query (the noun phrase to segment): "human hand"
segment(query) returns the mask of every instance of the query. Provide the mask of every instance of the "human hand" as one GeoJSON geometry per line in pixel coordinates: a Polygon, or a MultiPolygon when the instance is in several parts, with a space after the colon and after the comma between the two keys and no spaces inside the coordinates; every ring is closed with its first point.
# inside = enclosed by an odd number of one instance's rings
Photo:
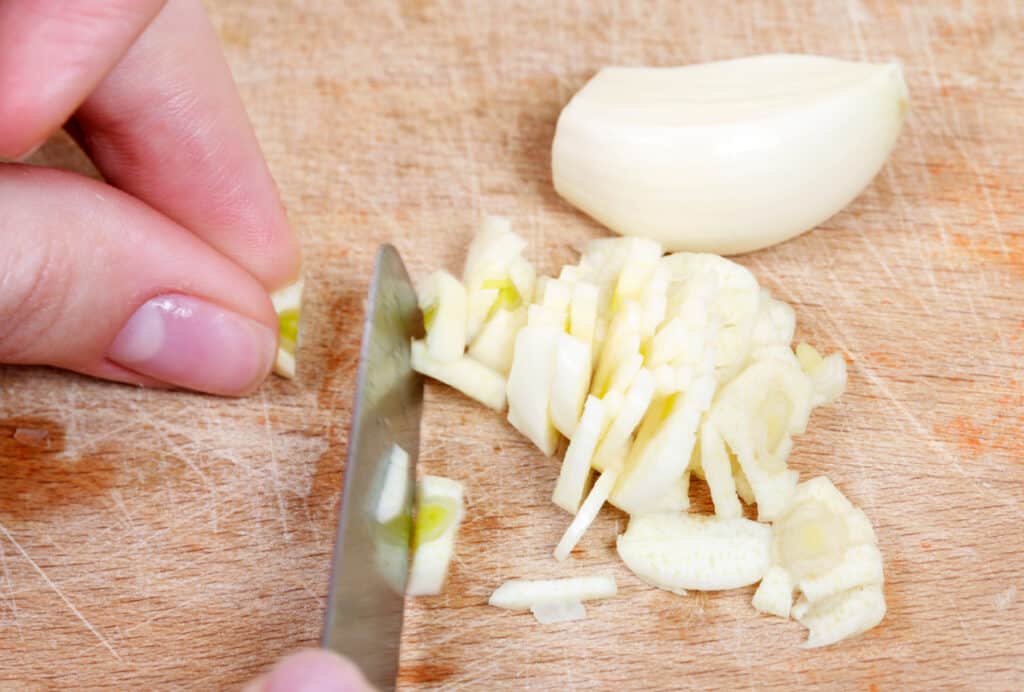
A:
{"type": "Polygon", "coordinates": [[[276,348],[278,323],[267,293],[287,284],[299,275],[299,249],[220,49],[199,0],[0,0],[0,158],[24,159],[65,123],[109,184],[53,169],[0,163],[0,363],[52,365],[98,377],[142,385],[183,387],[226,396],[252,392],[270,371],[276,348]]]}
{"type": "Polygon", "coordinates": [[[269,673],[252,682],[245,688],[244,692],[372,692],[372,688],[359,671],[351,662],[325,650],[309,649],[290,655],[277,664],[269,673]]]}

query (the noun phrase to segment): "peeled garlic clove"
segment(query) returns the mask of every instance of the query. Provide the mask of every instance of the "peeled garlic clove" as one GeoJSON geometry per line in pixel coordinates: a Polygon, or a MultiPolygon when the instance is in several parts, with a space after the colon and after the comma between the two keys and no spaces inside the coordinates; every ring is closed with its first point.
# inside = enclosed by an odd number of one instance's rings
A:
{"type": "Polygon", "coordinates": [[[299,337],[299,326],[304,282],[301,278],[288,286],[272,294],[271,299],[275,310],[278,315],[279,331],[279,342],[274,367],[274,373],[290,379],[295,378],[296,366],[296,354],[299,337]]]}
{"type": "Polygon", "coordinates": [[[560,115],[552,148],[552,167],[554,187],[565,199],[618,233],[653,238],[668,248],[731,254],[767,247],[809,230],[842,209],[863,190],[883,165],[897,139],[907,107],[908,96],[900,65],[844,61],[816,56],[779,54],[671,68],[604,68],[575,95],[560,115]]]}

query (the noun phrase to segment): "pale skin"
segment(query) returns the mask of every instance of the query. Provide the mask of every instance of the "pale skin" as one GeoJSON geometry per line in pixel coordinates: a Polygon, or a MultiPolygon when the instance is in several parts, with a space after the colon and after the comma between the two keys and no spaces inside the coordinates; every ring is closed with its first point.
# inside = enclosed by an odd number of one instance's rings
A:
{"type": "MultiPolygon", "coordinates": [[[[244,396],[257,388],[270,372],[277,341],[277,320],[268,295],[299,276],[301,252],[213,31],[198,0],[0,0],[0,240],[0,364],[48,365],[114,381],[149,386],[184,388],[226,396],[244,396]],[[72,134],[103,175],[104,183],[66,172],[23,163],[61,127],[72,134]]],[[[308,650],[289,656],[249,686],[248,690],[369,690],[354,664],[324,651],[308,650]]]]}

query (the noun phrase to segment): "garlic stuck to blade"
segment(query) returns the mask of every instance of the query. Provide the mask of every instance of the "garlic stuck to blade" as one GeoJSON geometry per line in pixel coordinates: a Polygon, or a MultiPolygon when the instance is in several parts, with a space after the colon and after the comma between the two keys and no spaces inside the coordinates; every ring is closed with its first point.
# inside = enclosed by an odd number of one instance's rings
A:
{"type": "Polygon", "coordinates": [[[437,361],[447,362],[457,360],[463,356],[466,346],[467,300],[466,290],[461,282],[445,270],[437,270],[424,279],[417,288],[418,303],[423,316],[424,328],[426,332],[425,341],[429,355],[437,361]]]}
{"type": "Polygon", "coordinates": [[[413,526],[412,546],[413,550],[406,592],[410,596],[438,595],[442,591],[454,551],[457,532],[464,515],[463,485],[457,481],[439,476],[423,476],[417,486],[416,514],[413,526]]]}
{"type": "Polygon", "coordinates": [[[551,153],[554,188],[568,201],[618,233],[653,238],[670,250],[691,250],[729,254],[746,252],[781,242],[813,228],[843,208],[861,192],[881,168],[897,139],[909,99],[899,64],[870,64],[806,55],[775,54],[672,68],[612,67],[603,69],[574,96],[559,117],[551,153]]]}

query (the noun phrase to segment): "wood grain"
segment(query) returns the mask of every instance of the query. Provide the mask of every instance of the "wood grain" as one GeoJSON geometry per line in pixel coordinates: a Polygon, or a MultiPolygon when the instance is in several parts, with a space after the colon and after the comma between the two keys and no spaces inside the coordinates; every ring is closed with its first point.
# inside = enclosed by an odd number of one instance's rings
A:
{"type": "MultiPolygon", "coordinates": [[[[127,388],[42,369],[0,369],[0,687],[235,689],[290,649],[315,643],[320,627],[350,413],[363,297],[374,248],[383,240],[397,243],[415,276],[439,266],[457,269],[475,224],[484,212],[508,214],[531,243],[530,255],[549,273],[573,257],[572,246],[603,231],[559,200],[551,188],[548,157],[555,119],[570,95],[602,64],[679,64],[775,50],[904,62],[913,104],[890,164],[852,206],[807,236],[740,260],[797,310],[800,336],[849,358],[851,383],[839,403],[816,413],[791,462],[806,476],[826,472],[875,522],[886,561],[888,617],[869,635],[827,650],[800,651],[801,627],[753,613],[749,589],[681,598],[645,587],[618,563],[612,545],[625,517],[607,509],[566,565],[549,558],[567,518],[548,502],[557,470],[493,414],[436,385],[428,389],[423,470],[461,478],[468,488],[468,514],[447,594],[409,605],[400,680],[404,689],[794,689],[1021,689],[1024,685],[1024,171],[1024,11],[1015,0],[917,4],[867,0],[735,3],[385,0],[342,3],[229,0],[208,6],[305,250],[308,292],[300,375],[295,384],[276,380],[242,401],[127,388]],[[484,605],[491,590],[505,578],[561,576],[613,570],[622,595],[591,607],[586,621],[550,627],[484,605]]],[[[84,160],[67,142],[54,141],[34,162],[82,168],[84,160]]]]}

